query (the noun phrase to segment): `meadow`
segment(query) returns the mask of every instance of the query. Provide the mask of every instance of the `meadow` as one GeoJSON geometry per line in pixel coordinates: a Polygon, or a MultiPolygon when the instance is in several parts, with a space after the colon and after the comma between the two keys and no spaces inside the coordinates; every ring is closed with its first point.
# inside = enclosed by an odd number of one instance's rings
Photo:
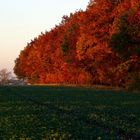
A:
{"type": "Polygon", "coordinates": [[[140,94],[126,92],[122,91],[104,90],[95,89],[91,88],[75,87],[51,86],[24,86],[20,87],[0,87],[0,140],[140,140],[140,94]]]}

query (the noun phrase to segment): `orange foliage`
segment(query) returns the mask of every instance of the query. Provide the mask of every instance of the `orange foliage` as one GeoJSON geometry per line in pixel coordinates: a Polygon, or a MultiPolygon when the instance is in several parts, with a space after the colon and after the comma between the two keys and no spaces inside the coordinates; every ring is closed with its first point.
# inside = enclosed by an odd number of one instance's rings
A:
{"type": "Polygon", "coordinates": [[[16,60],[14,69],[15,73],[18,77],[25,78],[31,83],[38,83],[42,84],[46,83],[79,84],[94,84],[117,85],[123,85],[129,72],[131,67],[132,72],[139,71],[140,62],[139,64],[140,57],[139,53],[140,47],[140,4],[139,0],[90,0],[89,4],[87,7],[86,11],[79,11],[74,13],[69,16],[63,16],[62,21],[58,26],[54,27],[51,31],[43,33],[29,43],[27,45],[16,60]],[[122,47],[118,52],[117,48],[119,44],[123,39],[120,37],[124,37],[125,43],[121,43],[122,47]],[[128,38],[124,36],[128,36],[132,41],[128,43],[125,39],[128,38]],[[127,60],[122,58],[122,56],[126,56],[127,53],[127,60]],[[123,30],[126,30],[126,34],[122,34],[123,30]],[[136,61],[131,61],[134,56],[136,61]]]}

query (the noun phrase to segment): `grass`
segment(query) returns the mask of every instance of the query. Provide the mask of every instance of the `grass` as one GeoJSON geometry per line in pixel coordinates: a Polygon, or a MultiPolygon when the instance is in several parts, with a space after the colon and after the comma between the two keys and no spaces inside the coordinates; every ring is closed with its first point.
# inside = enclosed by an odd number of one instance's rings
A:
{"type": "Polygon", "coordinates": [[[127,93],[119,91],[100,90],[96,90],[91,88],[69,87],[33,86],[21,87],[0,87],[0,140],[130,140],[140,140],[140,94],[127,93]]]}

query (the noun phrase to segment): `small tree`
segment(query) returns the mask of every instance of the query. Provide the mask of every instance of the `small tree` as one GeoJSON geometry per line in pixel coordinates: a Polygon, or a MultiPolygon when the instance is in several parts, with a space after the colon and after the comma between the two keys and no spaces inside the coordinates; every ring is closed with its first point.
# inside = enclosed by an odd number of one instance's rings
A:
{"type": "Polygon", "coordinates": [[[10,79],[11,77],[11,72],[10,72],[6,69],[1,69],[0,72],[0,85],[6,85],[10,79]]]}

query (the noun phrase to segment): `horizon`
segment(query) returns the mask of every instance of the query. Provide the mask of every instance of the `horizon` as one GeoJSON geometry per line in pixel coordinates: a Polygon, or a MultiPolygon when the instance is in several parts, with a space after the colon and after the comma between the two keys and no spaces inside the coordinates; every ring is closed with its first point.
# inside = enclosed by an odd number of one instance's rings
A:
{"type": "Polygon", "coordinates": [[[8,71],[12,72],[12,75],[15,76],[13,72],[14,62],[20,53],[20,51],[24,49],[25,46],[26,48],[26,44],[36,37],[42,32],[48,31],[60,23],[63,16],[64,15],[69,15],[69,14],[81,9],[85,10],[88,4],[89,0],[85,0],[81,2],[81,0],[77,0],[76,3],[74,0],[68,1],[67,2],[63,0],[59,1],[58,5],[56,1],[56,0],[49,1],[43,0],[39,1],[35,0],[29,0],[21,1],[17,0],[11,1],[6,0],[4,1],[0,1],[0,17],[1,15],[0,24],[1,35],[0,44],[0,69],[6,68],[8,71]]]}

